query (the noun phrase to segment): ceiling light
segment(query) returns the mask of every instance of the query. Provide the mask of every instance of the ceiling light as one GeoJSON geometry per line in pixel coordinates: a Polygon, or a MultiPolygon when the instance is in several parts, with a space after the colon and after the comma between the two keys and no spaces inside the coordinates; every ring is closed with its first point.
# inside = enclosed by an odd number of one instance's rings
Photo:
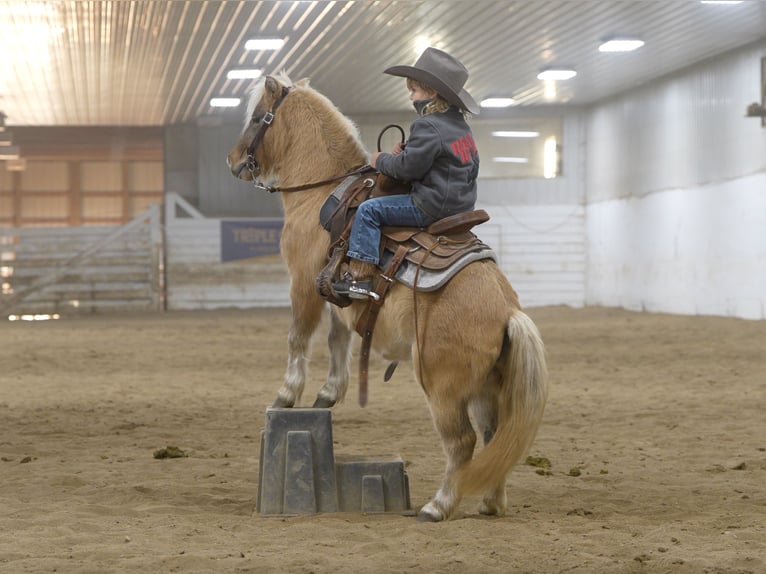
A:
{"type": "Polygon", "coordinates": [[[419,55],[432,45],[430,37],[425,35],[421,35],[416,37],[413,44],[415,53],[419,55]]]}
{"type": "Polygon", "coordinates": [[[560,68],[552,68],[543,70],[538,74],[537,78],[541,80],[565,80],[570,79],[577,75],[576,71],[572,69],[560,68]]]}
{"type": "Polygon", "coordinates": [[[599,47],[599,51],[604,52],[626,52],[635,50],[643,46],[646,42],[636,39],[626,39],[615,38],[604,42],[599,47]]]}
{"type": "Polygon", "coordinates": [[[279,50],[284,44],[286,40],[279,38],[261,38],[259,39],[252,39],[247,41],[245,45],[245,50],[279,50]]]}
{"type": "Polygon", "coordinates": [[[227,72],[227,79],[254,79],[259,78],[262,74],[262,70],[258,69],[232,69],[227,72]]]}
{"type": "Polygon", "coordinates": [[[486,98],[479,103],[482,108],[504,108],[512,105],[516,102],[513,98],[505,97],[494,97],[490,98],[486,98]]]}
{"type": "Polygon", "coordinates": [[[493,131],[491,135],[495,137],[512,138],[534,138],[540,136],[539,132],[533,131],[493,131]]]}
{"type": "Polygon", "coordinates": [[[240,102],[240,98],[212,98],[210,101],[210,107],[235,107],[239,106],[240,102]]]}
{"type": "Polygon", "coordinates": [[[510,163],[525,164],[529,162],[529,158],[520,157],[516,157],[501,156],[497,157],[492,157],[493,161],[499,163],[510,163]]]}
{"type": "Polygon", "coordinates": [[[701,0],[702,5],[703,4],[732,4],[732,5],[741,3],[744,1],[742,0],[701,0]]]}

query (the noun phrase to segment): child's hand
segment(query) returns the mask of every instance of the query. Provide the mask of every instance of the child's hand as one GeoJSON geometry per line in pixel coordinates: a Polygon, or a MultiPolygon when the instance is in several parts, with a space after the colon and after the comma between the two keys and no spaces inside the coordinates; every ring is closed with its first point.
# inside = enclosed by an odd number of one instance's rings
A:
{"type": "Polygon", "coordinates": [[[403,150],[405,146],[405,143],[401,142],[397,142],[393,147],[392,152],[393,155],[400,155],[403,150]]]}
{"type": "Polygon", "coordinates": [[[369,164],[374,170],[376,167],[376,163],[377,159],[381,152],[375,152],[370,155],[369,164]]]}

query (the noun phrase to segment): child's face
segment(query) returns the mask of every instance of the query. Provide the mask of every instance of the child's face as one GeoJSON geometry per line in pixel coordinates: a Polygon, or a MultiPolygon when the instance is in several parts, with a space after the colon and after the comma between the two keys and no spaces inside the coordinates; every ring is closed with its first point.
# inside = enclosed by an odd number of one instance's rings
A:
{"type": "Polygon", "coordinates": [[[412,102],[418,101],[427,100],[431,99],[437,95],[435,91],[429,88],[423,87],[413,84],[409,89],[409,97],[412,102]]]}

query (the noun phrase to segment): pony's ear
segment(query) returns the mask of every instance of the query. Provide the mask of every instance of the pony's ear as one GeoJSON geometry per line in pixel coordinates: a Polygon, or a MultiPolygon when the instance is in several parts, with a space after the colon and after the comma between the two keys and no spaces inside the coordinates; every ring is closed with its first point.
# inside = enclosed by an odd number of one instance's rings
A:
{"type": "Polygon", "coordinates": [[[296,82],[296,86],[303,87],[308,87],[310,82],[310,78],[302,78],[296,82]]]}
{"type": "Polygon", "coordinates": [[[267,76],[265,82],[265,87],[268,93],[274,95],[280,90],[280,86],[276,79],[270,76],[267,76]]]}

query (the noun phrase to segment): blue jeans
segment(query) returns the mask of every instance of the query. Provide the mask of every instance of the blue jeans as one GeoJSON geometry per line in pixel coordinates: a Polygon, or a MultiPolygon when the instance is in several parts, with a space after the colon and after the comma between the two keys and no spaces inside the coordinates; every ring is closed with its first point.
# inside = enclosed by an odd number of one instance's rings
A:
{"type": "Polygon", "coordinates": [[[348,256],[360,261],[378,264],[379,260],[381,234],[380,227],[385,226],[418,227],[425,227],[436,221],[421,211],[413,202],[410,194],[401,194],[374,198],[364,201],[358,208],[351,230],[349,242],[348,256]]]}

